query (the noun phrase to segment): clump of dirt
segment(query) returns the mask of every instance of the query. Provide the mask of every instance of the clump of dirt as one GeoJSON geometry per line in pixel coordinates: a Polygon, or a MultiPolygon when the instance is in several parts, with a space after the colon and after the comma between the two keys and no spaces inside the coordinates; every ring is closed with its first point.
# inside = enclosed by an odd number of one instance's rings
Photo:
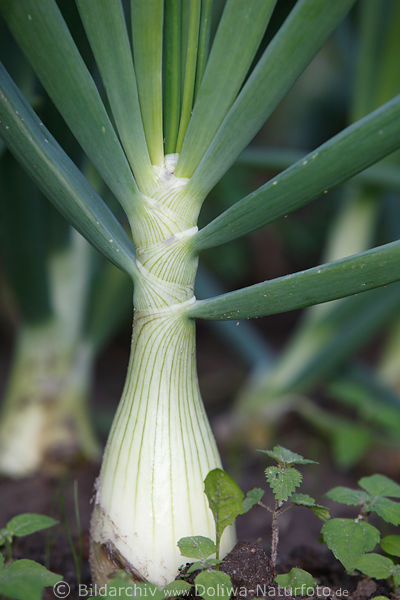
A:
{"type": "Polygon", "coordinates": [[[227,556],[224,560],[221,566],[221,570],[230,576],[233,586],[237,591],[236,595],[242,598],[252,598],[266,594],[262,593],[272,584],[273,577],[270,569],[269,558],[260,544],[247,542],[238,542],[235,547],[227,556]]]}

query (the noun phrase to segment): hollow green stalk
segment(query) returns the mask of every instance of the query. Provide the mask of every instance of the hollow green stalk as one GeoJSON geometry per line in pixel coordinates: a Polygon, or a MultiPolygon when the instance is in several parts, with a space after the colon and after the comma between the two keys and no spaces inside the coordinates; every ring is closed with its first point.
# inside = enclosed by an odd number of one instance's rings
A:
{"type": "MultiPolygon", "coordinates": [[[[164,584],[174,579],[182,559],[176,544],[181,537],[199,534],[213,538],[215,534],[214,522],[203,489],[203,480],[210,470],[221,464],[200,395],[195,360],[195,324],[185,316],[185,308],[194,301],[193,290],[197,261],[191,252],[190,239],[197,230],[196,223],[198,210],[185,195],[186,180],[174,177],[173,172],[177,156],[168,155],[163,169],[158,170],[158,186],[153,198],[145,197],[131,224],[137,250],[137,266],[139,274],[135,281],[134,303],[135,309],[131,355],[125,387],[108,442],[98,483],[91,531],[92,537],[91,565],[95,582],[104,583],[116,568],[123,567],[138,579],[147,579],[158,584],[164,584]]],[[[222,537],[222,555],[234,545],[234,532],[231,527],[222,537]]]]}

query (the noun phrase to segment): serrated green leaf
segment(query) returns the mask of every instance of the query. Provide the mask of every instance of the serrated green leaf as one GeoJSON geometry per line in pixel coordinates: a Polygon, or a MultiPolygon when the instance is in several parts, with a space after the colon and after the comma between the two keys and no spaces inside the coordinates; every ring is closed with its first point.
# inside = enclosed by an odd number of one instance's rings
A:
{"type": "Polygon", "coordinates": [[[233,523],[236,517],[243,512],[243,502],[244,494],[234,480],[226,473],[221,469],[217,468],[209,472],[204,482],[205,486],[205,492],[207,496],[210,508],[213,514],[216,526],[217,548],[220,539],[225,528],[233,523]]]}
{"type": "Polygon", "coordinates": [[[303,596],[310,595],[309,590],[314,589],[316,584],[315,578],[308,572],[299,568],[292,568],[288,573],[279,575],[275,577],[275,581],[280,587],[291,590],[291,595],[296,596],[298,595],[303,596]]]}
{"type": "Polygon", "coordinates": [[[180,550],[182,556],[189,558],[204,559],[208,558],[212,554],[216,553],[216,547],[214,542],[209,538],[202,536],[188,536],[180,539],[177,544],[180,550]]]}
{"type": "Polygon", "coordinates": [[[365,504],[372,497],[367,493],[359,490],[355,490],[345,487],[339,486],[332,489],[325,494],[328,498],[336,502],[341,503],[348,505],[352,505],[356,506],[365,504]]]}
{"type": "Polygon", "coordinates": [[[290,498],[290,502],[298,506],[303,506],[311,509],[314,514],[320,519],[324,521],[330,519],[330,514],[328,508],[322,505],[315,503],[315,499],[310,496],[306,494],[300,494],[294,493],[290,498]]]}
{"type": "Polygon", "coordinates": [[[373,496],[377,496],[390,497],[400,498],[400,485],[388,477],[380,474],[375,474],[370,476],[361,478],[358,483],[360,486],[373,496]]]}
{"type": "Polygon", "coordinates": [[[195,588],[196,594],[204,598],[204,600],[215,600],[216,596],[220,600],[228,600],[233,592],[232,584],[229,575],[221,571],[204,571],[195,577],[195,588]]]}
{"type": "Polygon", "coordinates": [[[394,564],[390,559],[381,555],[374,553],[368,553],[361,556],[356,562],[354,567],[366,575],[378,579],[385,579],[391,576],[394,564]]]}
{"type": "Polygon", "coordinates": [[[314,506],[310,507],[312,511],[320,520],[325,521],[329,520],[331,517],[330,513],[328,508],[322,505],[316,504],[314,506]]]}
{"type": "Polygon", "coordinates": [[[274,446],[273,450],[258,450],[258,451],[266,454],[275,460],[280,464],[288,465],[291,464],[301,464],[299,465],[308,464],[318,464],[314,460],[306,459],[302,456],[285,448],[278,445],[274,446]]]}
{"type": "Polygon", "coordinates": [[[279,504],[287,500],[298,486],[302,483],[302,476],[300,472],[293,468],[282,469],[278,467],[268,467],[265,471],[267,481],[271,487],[276,499],[279,504]]]}
{"type": "Polygon", "coordinates": [[[243,501],[243,514],[246,513],[257,504],[261,500],[264,495],[264,491],[260,488],[253,488],[252,490],[248,491],[244,500],[243,501]]]}
{"type": "Polygon", "coordinates": [[[61,576],[51,572],[41,565],[34,561],[26,559],[13,561],[9,567],[5,568],[0,571],[0,594],[16,600],[41,600],[42,596],[42,592],[45,587],[53,586],[62,579],[61,576]]]}
{"type": "Polygon", "coordinates": [[[321,530],[324,541],[335,556],[343,565],[348,572],[352,572],[358,559],[367,552],[372,551],[379,542],[380,538],[380,533],[375,527],[363,521],[357,521],[350,519],[331,519],[324,524],[321,530]]]}
{"type": "Polygon", "coordinates": [[[306,494],[297,493],[293,493],[290,499],[290,501],[294,504],[300,506],[310,507],[315,505],[315,499],[310,496],[306,494]]]}
{"type": "Polygon", "coordinates": [[[215,320],[245,319],[269,315],[305,307],[366,291],[400,280],[400,240],[349,257],[306,270],[267,281],[209,299],[196,301],[187,311],[187,316],[215,320]]]}
{"type": "Polygon", "coordinates": [[[211,568],[216,566],[222,563],[222,561],[217,559],[211,558],[210,558],[203,561],[197,561],[192,564],[188,569],[186,573],[190,574],[198,570],[202,570],[211,568]]]}
{"type": "Polygon", "coordinates": [[[6,526],[8,532],[15,537],[23,537],[48,528],[58,524],[58,521],[48,516],[32,513],[25,513],[18,515],[9,520],[6,526]]]}
{"type": "Polygon", "coordinates": [[[386,596],[376,596],[371,599],[373,600],[391,600],[386,596]]]}
{"type": "Polygon", "coordinates": [[[181,580],[177,580],[172,582],[163,588],[162,592],[163,598],[174,598],[180,596],[184,596],[188,594],[192,587],[191,583],[181,580]]]}
{"type": "Polygon", "coordinates": [[[400,535],[389,535],[382,538],[380,545],[383,550],[387,553],[394,556],[400,557],[400,535]]]}
{"type": "Polygon", "coordinates": [[[380,498],[378,497],[373,503],[370,508],[371,511],[375,512],[383,519],[387,522],[396,525],[400,525],[400,503],[394,501],[387,498],[380,498]]]}

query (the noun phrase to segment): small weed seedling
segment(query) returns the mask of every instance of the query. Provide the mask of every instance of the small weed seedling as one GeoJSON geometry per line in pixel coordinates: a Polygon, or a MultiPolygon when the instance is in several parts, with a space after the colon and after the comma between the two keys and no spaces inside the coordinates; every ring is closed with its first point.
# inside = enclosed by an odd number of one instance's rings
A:
{"type": "Polygon", "coordinates": [[[14,538],[20,538],[56,525],[57,521],[47,516],[30,513],[25,513],[14,517],[0,530],[0,595],[17,600],[40,600],[44,587],[53,586],[62,579],[59,575],[53,573],[37,562],[27,559],[13,560],[12,556],[13,542],[14,538]],[[4,554],[1,552],[4,547],[4,554]]]}
{"type": "MultiPolygon", "coordinates": [[[[275,574],[279,539],[279,516],[294,506],[302,506],[310,509],[319,518],[325,521],[331,517],[327,508],[319,504],[310,495],[294,492],[302,484],[302,473],[292,465],[316,464],[316,461],[308,459],[281,446],[276,446],[271,450],[258,450],[274,460],[278,464],[265,468],[266,479],[273,493],[275,501],[273,507],[268,506],[261,501],[264,492],[260,489],[256,489],[249,492],[256,501],[257,498],[257,504],[272,513],[272,532],[270,567],[272,578],[275,574]]],[[[293,568],[289,573],[277,575],[274,580],[279,586],[290,589],[294,592],[315,587],[316,581],[310,573],[298,568],[293,568]]]]}
{"type": "Polygon", "coordinates": [[[243,492],[233,479],[219,467],[209,472],[204,482],[204,490],[215,521],[216,538],[215,543],[209,538],[201,536],[191,536],[182,538],[177,542],[182,556],[191,559],[196,559],[186,572],[185,576],[197,571],[201,571],[194,579],[197,595],[203,596],[204,600],[209,600],[217,595],[221,600],[229,600],[233,590],[231,579],[226,573],[219,571],[221,538],[226,527],[233,524],[237,516],[246,512],[255,504],[248,497],[244,498],[243,492]]]}
{"type": "MultiPolygon", "coordinates": [[[[331,518],[328,509],[316,503],[311,496],[304,494],[295,494],[295,489],[301,484],[302,474],[291,465],[315,463],[315,461],[309,460],[280,446],[275,446],[272,451],[262,451],[275,460],[279,464],[267,468],[265,472],[267,481],[271,487],[275,497],[275,504],[273,509],[261,502],[264,492],[261,488],[252,488],[246,496],[232,478],[222,470],[217,468],[209,472],[204,483],[209,505],[214,517],[216,532],[215,544],[211,539],[201,536],[183,537],[178,543],[182,556],[195,560],[184,575],[189,575],[196,571],[202,571],[195,577],[196,592],[206,600],[212,597],[212,591],[218,589],[218,596],[227,600],[232,592],[232,582],[227,574],[219,571],[220,557],[219,548],[222,535],[226,527],[233,524],[237,516],[247,512],[257,504],[272,513],[272,537],[270,567],[272,578],[275,573],[279,535],[278,516],[294,505],[310,508],[322,521],[331,518]]],[[[315,587],[316,581],[310,573],[298,568],[294,568],[288,573],[279,575],[274,579],[279,586],[297,591],[315,587]]]]}
{"type": "Polygon", "coordinates": [[[348,505],[360,507],[358,515],[354,518],[334,518],[327,521],[322,528],[323,539],[335,556],[342,564],[348,573],[352,573],[357,570],[366,575],[378,579],[390,579],[395,589],[400,588],[400,564],[393,559],[373,551],[378,544],[385,553],[393,557],[400,557],[400,535],[389,535],[381,539],[381,532],[367,521],[371,513],[375,513],[387,523],[398,526],[400,522],[400,502],[390,499],[395,498],[400,499],[400,485],[384,475],[375,474],[359,480],[360,489],[355,490],[347,487],[335,487],[327,493],[328,498],[336,502],[348,505]]]}

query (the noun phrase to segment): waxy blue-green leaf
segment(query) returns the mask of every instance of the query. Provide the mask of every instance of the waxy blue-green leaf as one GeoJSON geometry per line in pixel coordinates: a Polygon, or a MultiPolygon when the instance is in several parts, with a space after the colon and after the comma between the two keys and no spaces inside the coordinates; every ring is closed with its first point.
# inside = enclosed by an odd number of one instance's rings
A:
{"type": "Polygon", "coordinates": [[[303,206],[324,192],[341,183],[400,147],[400,95],[362,119],[348,127],[273,179],[235,204],[197,233],[193,240],[194,246],[197,251],[224,243],[257,229],[303,206]]]}
{"type": "Polygon", "coordinates": [[[215,134],[235,99],[246,76],[266,28],[277,0],[228,0],[225,6],[212,47],[207,65],[190,121],[176,170],[177,176],[190,177],[193,173],[210,145],[215,134]]]}
{"type": "Polygon", "coordinates": [[[14,36],[30,62],[46,90],[85,152],[126,211],[129,212],[137,189],[132,173],[116,134],[102,102],[95,84],[74,42],[55,0],[18,0],[1,0],[0,10],[14,36]]]}
{"type": "Polygon", "coordinates": [[[351,573],[355,569],[358,559],[367,552],[372,551],[379,542],[380,536],[378,529],[363,521],[356,521],[352,519],[331,519],[324,524],[321,530],[324,541],[335,556],[343,565],[347,571],[351,573]]]}
{"type": "Polygon", "coordinates": [[[197,96],[198,90],[202,81],[205,69],[207,64],[209,53],[209,48],[211,32],[212,18],[214,0],[202,0],[200,25],[198,46],[198,50],[196,72],[195,93],[195,97],[197,96]]]}
{"type": "MultiPolygon", "coordinates": [[[[268,147],[250,147],[241,154],[235,164],[257,169],[269,169],[278,171],[285,170],[295,163],[301,160],[309,152],[289,148],[287,149],[268,147]]],[[[354,176],[354,182],[366,184],[385,189],[391,189],[396,191],[400,191],[400,173],[397,166],[383,162],[375,164],[354,176]]]]}
{"type": "Polygon", "coordinates": [[[26,323],[38,323],[51,317],[53,310],[51,298],[48,265],[47,260],[49,248],[47,241],[49,204],[16,160],[9,154],[5,154],[0,161],[0,250],[2,266],[6,275],[7,281],[18,309],[19,317],[26,323]],[[29,188],[29,202],[27,202],[26,192],[29,188]]]}
{"type": "MultiPolygon", "coordinates": [[[[259,365],[264,369],[272,365],[274,358],[273,351],[269,347],[263,335],[259,333],[258,329],[251,323],[242,322],[238,328],[235,323],[227,321],[213,321],[214,330],[224,342],[230,348],[247,364],[253,368],[259,365]]],[[[195,287],[195,295],[204,298],[224,293],[224,290],[216,279],[200,264],[198,269],[195,287]]]]}
{"type": "Polygon", "coordinates": [[[182,59],[182,94],[181,111],[176,148],[176,152],[180,153],[188,125],[191,118],[194,97],[197,59],[201,13],[201,2],[191,2],[186,4],[185,11],[186,12],[185,25],[187,27],[182,59]]]}
{"type": "Polygon", "coordinates": [[[194,173],[188,188],[202,201],[254,136],[296,80],[331,33],[344,17],[355,0],[299,0],[289,16],[265,51],[218,130],[211,145],[194,173]]]}
{"type": "Polygon", "coordinates": [[[95,0],[78,0],[77,5],[104,84],[121,141],[139,187],[145,194],[150,194],[154,176],[147,147],[143,126],[130,44],[124,15],[121,0],[95,0]]]}
{"type": "Polygon", "coordinates": [[[347,258],[251,286],[213,298],[196,302],[186,311],[190,317],[223,320],[260,317],[296,309],[358,293],[382,286],[400,279],[400,240],[347,258]]]}
{"type": "Polygon", "coordinates": [[[164,154],[163,147],[162,98],[162,61],[163,39],[163,14],[164,4],[163,0],[131,0],[131,19],[134,60],[141,111],[146,139],[152,165],[162,166],[164,154]]]}
{"type": "Polygon", "coordinates": [[[22,96],[2,65],[0,63],[0,133],[10,150],[30,174],[44,194],[51,200],[62,214],[101,252],[112,262],[131,275],[136,272],[134,247],[122,227],[80,171],[69,158],[41,122],[30,106],[22,96]]]}
{"type": "Polygon", "coordinates": [[[180,117],[181,93],[181,0],[170,0],[164,4],[164,44],[163,48],[164,56],[164,77],[163,100],[163,121],[165,145],[165,154],[175,153],[176,143],[180,117]]]}

